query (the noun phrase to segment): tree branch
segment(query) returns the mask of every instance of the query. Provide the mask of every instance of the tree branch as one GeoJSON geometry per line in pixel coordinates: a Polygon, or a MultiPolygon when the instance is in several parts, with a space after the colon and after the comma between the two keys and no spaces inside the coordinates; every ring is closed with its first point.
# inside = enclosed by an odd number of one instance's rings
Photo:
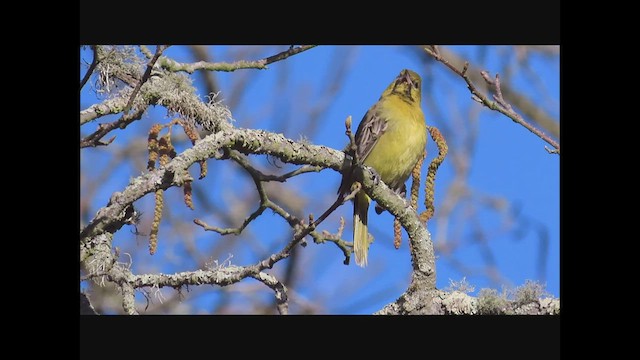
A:
{"type": "Polygon", "coordinates": [[[124,129],[132,122],[140,119],[148,107],[145,106],[140,108],[133,113],[124,115],[119,119],[113,122],[106,124],[100,124],[97,130],[80,141],[80,148],[102,146],[109,145],[116,138],[114,136],[106,142],[99,141],[110,132],[117,128],[124,129]]]}
{"type": "Polygon", "coordinates": [[[480,296],[476,298],[459,291],[446,292],[436,289],[431,296],[420,296],[403,294],[397,301],[387,305],[374,314],[379,315],[411,315],[426,314],[449,315],[554,315],[560,314],[560,299],[547,297],[536,299],[530,299],[526,302],[515,300],[508,300],[502,297],[494,297],[480,296]],[[416,301],[424,299],[431,301],[425,302],[416,301]]]}
{"type": "Polygon", "coordinates": [[[277,308],[280,314],[284,315],[288,314],[288,303],[287,288],[279,281],[273,276],[260,271],[258,274],[251,276],[255,279],[261,282],[273,290],[275,294],[277,308]]]}
{"type": "Polygon", "coordinates": [[[143,84],[150,78],[153,67],[162,53],[169,45],[158,45],[156,48],[156,52],[152,59],[148,62],[147,67],[140,81],[136,85],[123,111],[124,114],[127,115],[133,103],[135,98],[138,94],[143,84]]]}
{"type": "Polygon", "coordinates": [[[403,227],[407,232],[409,239],[410,249],[412,264],[412,271],[411,282],[407,291],[412,291],[416,289],[422,289],[431,290],[435,289],[436,278],[435,273],[435,258],[434,249],[430,233],[423,224],[415,210],[411,207],[407,201],[391,190],[382,181],[376,182],[374,173],[367,167],[365,167],[364,175],[362,185],[367,194],[379,205],[388,211],[398,219],[403,227]]]}
{"type": "Polygon", "coordinates": [[[463,69],[459,70],[440,54],[437,46],[432,46],[432,50],[426,47],[423,49],[436,60],[442,63],[462,78],[467,84],[469,90],[472,94],[472,98],[492,110],[497,111],[508,117],[517,123],[521,125],[554,147],[553,151],[547,150],[551,153],[560,154],[560,147],[559,143],[534,126],[525,121],[518,113],[513,110],[511,106],[503,99],[498,77],[496,76],[497,81],[491,81],[484,72],[483,77],[487,83],[494,86],[498,95],[494,96],[495,102],[488,99],[488,97],[479,91],[472,82],[467,73],[469,63],[465,62],[463,69]]]}
{"type": "Polygon", "coordinates": [[[184,71],[190,74],[198,70],[221,71],[230,72],[241,69],[267,69],[267,65],[282,60],[310,49],[317,45],[303,45],[298,47],[292,47],[285,51],[263,59],[254,61],[249,61],[243,60],[231,63],[223,62],[210,63],[210,62],[201,61],[194,63],[180,63],[166,57],[161,57],[158,63],[162,67],[167,70],[174,72],[184,71]]]}
{"type": "MultiPolygon", "coordinates": [[[[505,99],[511,103],[523,113],[523,115],[539,126],[547,131],[556,139],[560,139],[560,133],[559,122],[548,114],[538,106],[532,102],[529,98],[516,90],[507,84],[503,84],[502,89],[505,99]]],[[[447,49],[439,47],[438,49],[442,57],[446,59],[455,67],[459,69],[463,67],[465,61],[454,52],[447,49]]],[[[478,83],[483,81],[480,70],[470,65],[468,72],[471,81],[478,83]]],[[[433,57],[424,51],[424,46],[419,46],[419,51],[420,55],[426,55],[430,59],[433,57]]],[[[546,56],[551,56],[550,50],[544,50],[546,56]]]]}
{"type": "Polygon", "coordinates": [[[123,111],[123,110],[126,105],[127,100],[121,97],[116,97],[114,98],[108,99],[103,102],[99,104],[95,104],[84,110],[80,111],[80,126],[81,126],[95,119],[106,115],[115,114],[123,111]]]}
{"type": "MultiPolygon", "coordinates": [[[[232,130],[211,134],[177,156],[165,166],[131,180],[131,184],[121,192],[114,193],[108,205],[99,210],[94,218],[81,232],[81,261],[87,261],[90,257],[95,255],[98,239],[109,238],[101,235],[115,232],[125,224],[130,216],[131,204],[146,194],[183,183],[188,175],[187,169],[193,164],[202,160],[221,157],[221,152],[226,148],[244,153],[268,154],[288,163],[299,164],[307,164],[340,171],[345,161],[345,153],[325,147],[296,142],[281,135],[259,130],[239,129],[232,130]]],[[[373,172],[366,168],[362,184],[367,193],[382,206],[398,218],[409,234],[413,262],[412,286],[417,287],[435,288],[435,269],[433,249],[428,231],[424,227],[417,215],[407,202],[390,189],[382,182],[375,183],[373,172]]],[[[125,295],[130,296],[130,289],[122,284],[130,284],[134,289],[146,286],[175,286],[179,284],[187,284],[191,285],[214,282],[221,285],[238,281],[242,278],[256,274],[290,255],[290,251],[306,236],[314,230],[316,226],[304,226],[302,222],[283,211],[282,216],[288,220],[295,232],[294,238],[278,253],[274,254],[254,265],[240,268],[228,268],[221,273],[194,272],[171,275],[154,275],[135,276],[127,274],[110,274],[110,280],[120,284],[125,295]]],[[[128,313],[133,313],[132,307],[123,305],[128,313]]],[[[273,286],[278,285],[270,281],[273,286]]]]}
{"type": "Polygon", "coordinates": [[[153,274],[133,275],[130,269],[130,264],[123,264],[116,261],[118,255],[111,252],[111,245],[112,236],[106,235],[100,235],[93,238],[91,246],[86,248],[86,252],[83,260],[88,266],[89,275],[84,280],[94,279],[103,277],[119,286],[123,296],[123,308],[127,314],[134,315],[139,314],[135,308],[135,290],[142,288],[154,288],[159,290],[164,287],[172,287],[178,289],[186,285],[201,285],[205,284],[223,286],[234,284],[248,277],[252,277],[274,290],[278,311],[282,314],[288,314],[288,300],[286,287],[272,275],[267,274],[261,271],[268,268],[272,268],[274,264],[288,257],[293,249],[307,233],[309,227],[296,233],[294,237],[280,252],[273,254],[253,265],[245,266],[226,265],[222,264],[210,269],[169,274],[153,274]]]}
{"type": "Polygon", "coordinates": [[[98,57],[97,46],[98,45],[92,45],[91,48],[93,52],[93,59],[85,75],[81,81],[80,84],[80,89],[82,89],[91,76],[93,72],[99,61],[98,57]]]}
{"type": "MultiPolygon", "coordinates": [[[[154,77],[154,81],[148,82],[146,86],[140,88],[140,94],[134,98],[134,105],[139,108],[149,105],[162,105],[171,113],[179,113],[183,119],[190,123],[197,123],[209,131],[215,132],[232,128],[230,121],[231,114],[228,108],[216,101],[214,96],[206,103],[201,101],[186,75],[167,73],[162,76],[154,77]]],[[[80,112],[80,122],[81,126],[92,120],[102,116],[123,112],[132,93],[132,88],[125,88],[118,94],[100,104],[95,104],[80,112]]],[[[122,72],[115,68],[115,73],[122,72]]]]}
{"type": "Polygon", "coordinates": [[[80,292],[80,314],[83,315],[99,315],[95,310],[89,299],[87,294],[82,292],[80,292]]]}
{"type": "Polygon", "coordinates": [[[294,164],[308,164],[312,166],[319,166],[340,171],[344,157],[344,153],[327,147],[307,144],[302,144],[286,138],[282,135],[259,130],[243,129],[231,129],[227,131],[211,134],[200,141],[193,147],[186,150],[169,162],[166,166],[143,175],[131,180],[130,185],[121,193],[117,192],[113,194],[109,204],[99,210],[94,218],[81,232],[81,239],[85,241],[109,229],[115,231],[123,225],[125,216],[124,211],[128,206],[145,195],[160,189],[165,190],[173,185],[181,185],[187,178],[188,174],[187,169],[196,162],[219,157],[225,148],[233,149],[246,154],[269,154],[277,157],[282,161],[294,164]]]}
{"type": "MultiPolygon", "coordinates": [[[[291,214],[268,198],[264,183],[271,181],[285,182],[288,178],[307,172],[330,168],[336,171],[344,171],[351,163],[342,151],[292,140],[282,135],[260,130],[234,128],[230,121],[231,115],[226,106],[200,101],[186,75],[169,72],[178,71],[192,72],[199,69],[223,71],[231,71],[242,68],[264,68],[268,65],[309,49],[314,46],[299,46],[256,62],[179,64],[160,55],[160,47],[153,58],[168,71],[142,86],[154,63],[149,61],[145,75],[133,74],[141,79],[134,90],[127,88],[116,97],[82,111],[80,123],[82,125],[100,116],[124,111],[134,103],[138,109],[157,104],[164,106],[170,112],[177,112],[213,132],[159,168],[132,179],[123,192],[115,192],[110,200],[80,232],[80,260],[89,273],[87,279],[109,280],[120,287],[124,312],[137,315],[135,304],[135,291],[142,288],[159,289],[170,286],[180,291],[182,286],[206,284],[224,286],[236,283],[250,276],[274,291],[278,311],[282,314],[288,313],[288,296],[286,286],[274,276],[263,272],[289,256],[297,246],[305,244],[304,239],[309,234],[316,242],[331,241],[343,249],[347,265],[352,245],[340,238],[345,225],[342,220],[337,235],[315,232],[316,226],[328,213],[323,214],[315,222],[311,215],[308,222],[291,214]],[[223,233],[240,233],[245,226],[265,209],[270,208],[291,226],[294,232],[282,241],[280,250],[251,265],[239,266],[231,264],[172,274],[150,274],[134,275],[128,265],[117,262],[118,250],[112,251],[113,234],[126,224],[130,224],[134,212],[133,203],[147,194],[193,181],[188,171],[192,164],[210,159],[233,159],[249,173],[255,183],[260,199],[260,206],[239,228],[221,229],[196,220],[201,227],[223,233]],[[253,167],[246,158],[247,154],[263,154],[275,157],[284,162],[303,166],[286,174],[278,176],[266,174],[253,167]],[[179,66],[169,69],[166,64],[179,66]]],[[[408,233],[412,263],[411,283],[405,293],[396,301],[377,312],[382,314],[459,313],[483,313],[488,308],[486,299],[495,299],[489,296],[479,297],[476,304],[455,292],[446,293],[436,289],[435,256],[430,234],[415,211],[407,201],[392,191],[381,181],[376,181],[370,167],[360,167],[362,176],[359,180],[364,191],[381,206],[395,216],[408,233]]],[[[80,142],[88,146],[100,144],[99,140],[111,130],[128,124],[135,119],[125,115],[116,121],[101,127],[80,142]]],[[[495,105],[506,112],[513,111],[503,98],[497,78],[495,105]]],[[[536,309],[529,305],[528,310],[559,309],[559,303],[541,300],[536,309]]],[[[467,79],[466,69],[460,72],[472,91],[473,84],[467,79]]],[[[528,305],[518,300],[518,308],[528,305]]],[[[141,72],[143,63],[135,63],[141,72]]]]}

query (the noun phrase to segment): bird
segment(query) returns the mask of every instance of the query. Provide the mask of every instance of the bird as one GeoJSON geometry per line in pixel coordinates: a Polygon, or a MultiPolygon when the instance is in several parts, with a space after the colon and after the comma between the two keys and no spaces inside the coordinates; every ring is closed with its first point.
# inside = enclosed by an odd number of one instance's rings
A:
{"type": "MultiPolygon", "coordinates": [[[[423,155],[427,139],[427,129],[424,114],[421,107],[421,77],[414,71],[404,68],[400,73],[384,91],[376,103],[370,107],[360,122],[355,135],[356,154],[360,163],[374,169],[378,178],[397,193],[406,196],[406,182],[416,164],[423,155]]],[[[353,200],[353,249],[356,264],[364,268],[368,263],[368,252],[370,241],[368,231],[368,213],[370,197],[361,189],[353,200]]],[[[353,170],[344,172],[338,193],[342,196],[349,193],[354,180],[353,170]]]]}

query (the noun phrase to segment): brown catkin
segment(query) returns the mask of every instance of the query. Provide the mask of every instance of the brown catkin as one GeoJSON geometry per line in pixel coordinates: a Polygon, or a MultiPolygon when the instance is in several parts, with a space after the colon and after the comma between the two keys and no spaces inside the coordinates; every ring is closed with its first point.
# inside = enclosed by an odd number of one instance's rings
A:
{"type": "Polygon", "coordinates": [[[399,249],[401,244],[402,238],[401,225],[400,221],[396,218],[394,218],[394,245],[395,249],[399,249]]]}
{"type": "Polygon", "coordinates": [[[163,189],[158,189],[155,193],[155,198],[154,217],[151,226],[149,241],[149,251],[150,255],[154,255],[156,251],[157,247],[157,238],[163,207],[163,189]]]}
{"type": "Polygon", "coordinates": [[[179,121],[179,123],[182,127],[185,133],[190,140],[193,146],[194,144],[195,146],[196,141],[200,139],[200,137],[198,133],[194,127],[188,123],[184,121],[179,121]]]}
{"type": "Polygon", "coordinates": [[[187,206],[192,210],[194,210],[194,207],[192,195],[192,188],[191,181],[185,181],[183,189],[184,191],[184,201],[187,206]]]}
{"type": "Polygon", "coordinates": [[[428,168],[427,177],[425,185],[425,206],[426,210],[420,214],[420,218],[425,224],[435,213],[434,201],[435,187],[435,178],[437,170],[442,163],[448,151],[448,146],[444,138],[440,132],[436,127],[430,126],[427,128],[432,138],[437,145],[439,151],[438,156],[431,161],[428,168]]]}
{"type": "Polygon", "coordinates": [[[417,204],[419,197],[419,192],[421,172],[422,165],[425,158],[427,154],[425,149],[422,157],[418,161],[412,171],[411,199],[410,205],[417,211],[417,204]]]}
{"type": "Polygon", "coordinates": [[[174,155],[175,152],[171,143],[169,133],[160,138],[158,145],[159,162],[160,166],[166,165],[170,160],[170,154],[173,150],[174,155]]]}
{"type": "Polygon", "coordinates": [[[158,142],[157,137],[159,133],[163,127],[161,124],[154,124],[149,131],[148,138],[148,146],[149,158],[147,166],[147,169],[150,171],[154,169],[158,156],[158,142]]]}

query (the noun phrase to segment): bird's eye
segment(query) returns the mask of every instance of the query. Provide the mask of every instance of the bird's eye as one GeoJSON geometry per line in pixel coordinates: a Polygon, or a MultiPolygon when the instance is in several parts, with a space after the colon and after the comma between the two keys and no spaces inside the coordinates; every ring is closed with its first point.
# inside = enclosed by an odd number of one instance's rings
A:
{"type": "Polygon", "coordinates": [[[420,87],[420,83],[417,81],[415,82],[413,82],[414,88],[416,88],[416,89],[420,87]]]}

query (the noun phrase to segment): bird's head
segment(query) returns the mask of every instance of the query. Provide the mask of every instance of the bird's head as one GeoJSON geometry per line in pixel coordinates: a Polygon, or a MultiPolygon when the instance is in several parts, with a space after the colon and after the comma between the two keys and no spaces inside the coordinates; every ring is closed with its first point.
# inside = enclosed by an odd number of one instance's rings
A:
{"type": "Polygon", "coordinates": [[[392,83],[387,87],[382,96],[391,95],[397,95],[408,101],[420,103],[421,99],[421,77],[415,72],[404,68],[392,83]]]}

